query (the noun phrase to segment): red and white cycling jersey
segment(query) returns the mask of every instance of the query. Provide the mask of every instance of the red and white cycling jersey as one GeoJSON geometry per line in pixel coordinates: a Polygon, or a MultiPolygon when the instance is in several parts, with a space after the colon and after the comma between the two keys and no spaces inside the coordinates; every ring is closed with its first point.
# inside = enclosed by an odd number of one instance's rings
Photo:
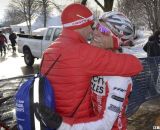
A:
{"type": "Polygon", "coordinates": [[[106,129],[107,130],[111,130],[109,129],[116,130],[126,130],[127,128],[126,123],[127,125],[125,113],[126,107],[128,103],[128,97],[132,89],[132,81],[130,77],[111,76],[97,76],[99,77],[94,77],[92,80],[92,99],[94,112],[101,115],[101,114],[107,118],[109,118],[105,121],[109,123],[109,124],[106,129]]]}
{"type": "Polygon", "coordinates": [[[101,117],[102,115],[102,118],[98,119],[100,120],[74,124],[71,127],[71,125],[64,122],[62,124],[58,130],[105,130],[126,130],[127,128],[127,123],[125,113],[126,107],[128,103],[128,97],[132,89],[132,81],[130,77],[110,76],[97,76],[92,79],[92,86],[91,84],[92,90],[92,102],[94,111],[96,114],[96,115],[101,117]]]}

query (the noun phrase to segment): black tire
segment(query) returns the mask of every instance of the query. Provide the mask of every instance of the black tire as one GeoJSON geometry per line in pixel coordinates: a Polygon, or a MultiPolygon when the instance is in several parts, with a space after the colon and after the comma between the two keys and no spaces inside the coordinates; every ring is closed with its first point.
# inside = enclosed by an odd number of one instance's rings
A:
{"type": "Polygon", "coordinates": [[[26,65],[28,66],[32,66],[34,63],[34,58],[31,53],[31,51],[27,48],[23,50],[25,51],[23,52],[24,54],[24,60],[26,65]]]}

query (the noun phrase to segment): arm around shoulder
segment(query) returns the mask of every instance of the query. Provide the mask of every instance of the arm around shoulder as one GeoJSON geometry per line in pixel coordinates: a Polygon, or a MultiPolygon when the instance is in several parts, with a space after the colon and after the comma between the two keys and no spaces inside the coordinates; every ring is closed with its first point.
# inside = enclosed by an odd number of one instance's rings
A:
{"type": "Polygon", "coordinates": [[[106,50],[95,47],[89,45],[82,48],[80,49],[83,50],[80,55],[80,58],[82,66],[84,67],[86,72],[91,75],[100,75],[113,76],[117,75],[118,76],[133,76],[139,74],[143,69],[143,67],[139,59],[132,55],[128,54],[118,54],[113,52],[109,50],[106,50]]]}

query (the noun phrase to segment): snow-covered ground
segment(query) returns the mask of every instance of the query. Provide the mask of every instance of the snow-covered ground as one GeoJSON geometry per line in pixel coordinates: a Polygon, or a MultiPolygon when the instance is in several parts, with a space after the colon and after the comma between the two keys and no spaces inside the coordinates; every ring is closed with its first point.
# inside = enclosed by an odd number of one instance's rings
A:
{"type": "Polygon", "coordinates": [[[123,47],[123,52],[126,53],[132,54],[139,58],[143,58],[148,56],[147,55],[145,51],[143,49],[144,44],[145,45],[148,40],[148,38],[151,34],[151,32],[149,31],[141,31],[140,37],[133,42],[134,44],[134,46],[132,47],[123,47]]]}

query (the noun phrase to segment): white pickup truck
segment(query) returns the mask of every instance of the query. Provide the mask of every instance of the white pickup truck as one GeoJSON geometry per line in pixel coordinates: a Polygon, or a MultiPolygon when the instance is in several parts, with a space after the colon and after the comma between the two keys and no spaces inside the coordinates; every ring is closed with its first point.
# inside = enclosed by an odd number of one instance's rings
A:
{"type": "Polygon", "coordinates": [[[32,66],[34,63],[35,58],[41,58],[42,56],[42,54],[48,47],[59,35],[62,29],[60,26],[53,26],[46,29],[48,30],[45,31],[43,36],[29,35],[21,34],[17,35],[19,36],[17,43],[18,43],[18,51],[19,53],[23,53],[24,55],[24,60],[27,66],[32,66]]]}

